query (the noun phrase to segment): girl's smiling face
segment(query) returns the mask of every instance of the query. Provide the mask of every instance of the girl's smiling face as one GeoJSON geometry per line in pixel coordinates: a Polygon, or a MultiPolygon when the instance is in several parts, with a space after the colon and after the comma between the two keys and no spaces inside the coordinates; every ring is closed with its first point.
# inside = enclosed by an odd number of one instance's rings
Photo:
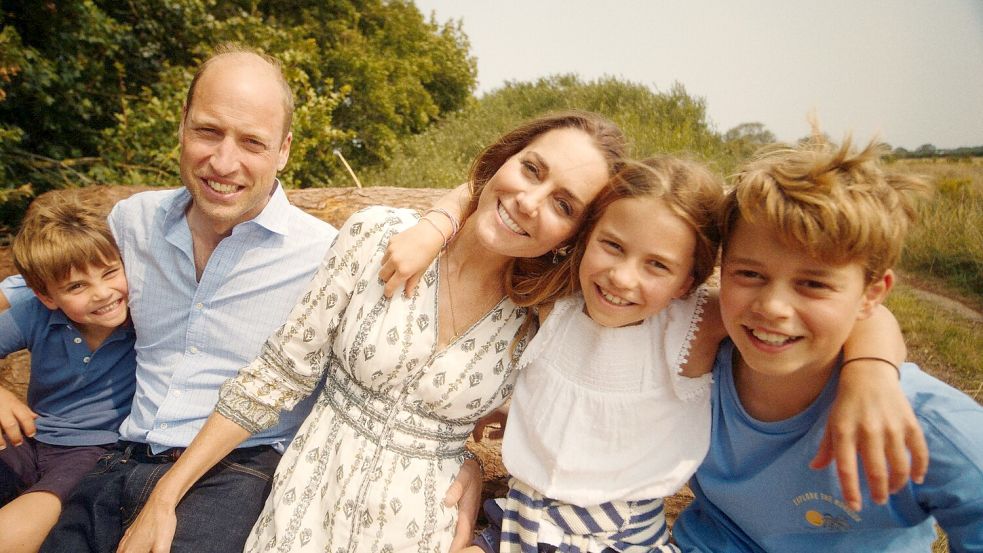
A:
{"type": "Polygon", "coordinates": [[[609,205],[591,232],[579,269],[579,278],[585,300],[587,313],[596,322],[604,326],[617,327],[635,324],[663,310],[671,300],[686,295],[692,284],[693,256],[697,240],[694,231],[685,221],[675,214],[661,198],[649,196],[618,199],[609,205]]]}

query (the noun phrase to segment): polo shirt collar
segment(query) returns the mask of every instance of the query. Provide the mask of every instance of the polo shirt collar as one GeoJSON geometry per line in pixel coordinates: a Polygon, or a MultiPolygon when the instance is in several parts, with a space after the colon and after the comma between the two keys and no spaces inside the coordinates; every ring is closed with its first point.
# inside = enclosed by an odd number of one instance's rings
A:
{"type": "MultiPolygon", "coordinates": [[[[50,328],[58,326],[71,326],[75,327],[76,323],[70,320],[64,312],[60,309],[56,309],[54,310],[49,310],[50,313],[48,323],[48,327],[50,328]]],[[[114,330],[111,336],[115,336],[121,333],[127,334],[131,334],[134,332],[132,320],[128,317],[124,323],[114,330]]]]}

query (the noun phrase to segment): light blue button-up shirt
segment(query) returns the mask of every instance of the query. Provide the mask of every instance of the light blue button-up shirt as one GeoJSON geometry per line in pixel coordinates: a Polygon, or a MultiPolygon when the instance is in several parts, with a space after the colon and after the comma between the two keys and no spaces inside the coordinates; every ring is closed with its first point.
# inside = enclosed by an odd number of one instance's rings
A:
{"type": "MultiPolygon", "coordinates": [[[[137,385],[131,412],[120,428],[121,439],[149,443],[155,453],[168,448],[188,446],[216,405],[220,385],[257,356],[265,339],[284,322],[338,233],[331,226],[291,205],[279,185],[264,210],[255,218],[237,225],[213,252],[198,283],[196,279],[192,240],[185,214],[191,198],[185,189],[140,193],[118,203],[109,215],[109,223],[120,248],[129,286],[129,305],[136,332],[137,385]]],[[[246,440],[241,447],[269,444],[282,451],[310,410],[312,397],[281,417],[279,424],[246,440]]]]}

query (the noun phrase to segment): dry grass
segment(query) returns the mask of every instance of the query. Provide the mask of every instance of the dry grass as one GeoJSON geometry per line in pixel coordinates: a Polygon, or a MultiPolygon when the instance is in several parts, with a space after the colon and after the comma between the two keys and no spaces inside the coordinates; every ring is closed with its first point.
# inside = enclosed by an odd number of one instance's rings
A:
{"type": "Polygon", "coordinates": [[[921,208],[919,222],[908,237],[901,266],[905,270],[944,281],[946,285],[959,293],[973,297],[974,301],[983,302],[983,158],[960,160],[903,160],[895,162],[894,167],[928,177],[934,183],[937,193],[934,200],[921,208]]]}

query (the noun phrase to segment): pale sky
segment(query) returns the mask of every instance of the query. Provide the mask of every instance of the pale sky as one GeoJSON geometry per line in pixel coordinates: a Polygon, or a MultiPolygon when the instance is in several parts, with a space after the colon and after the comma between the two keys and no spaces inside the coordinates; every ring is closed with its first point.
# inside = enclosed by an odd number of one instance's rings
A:
{"type": "Polygon", "coordinates": [[[862,142],[877,133],[883,141],[910,149],[929,142],[940,148],[983,145],[983,0],[718,0],[669,2],[657,0],[415,0],[424,16],[434,13],[438,22],[461,19],[478,64],[479,94],[498,88],[508,81],[528,81],[558,73],[577,73],[584,81],[608,75],[666,91],[678,80],[691,95],[705,98],[709,116],[719,133],[743,122],[761,121],[782,140],[793,140],[808,134],[807,113],[815,108],[825,131],[838,140],[849,129],[862,142]]]}

